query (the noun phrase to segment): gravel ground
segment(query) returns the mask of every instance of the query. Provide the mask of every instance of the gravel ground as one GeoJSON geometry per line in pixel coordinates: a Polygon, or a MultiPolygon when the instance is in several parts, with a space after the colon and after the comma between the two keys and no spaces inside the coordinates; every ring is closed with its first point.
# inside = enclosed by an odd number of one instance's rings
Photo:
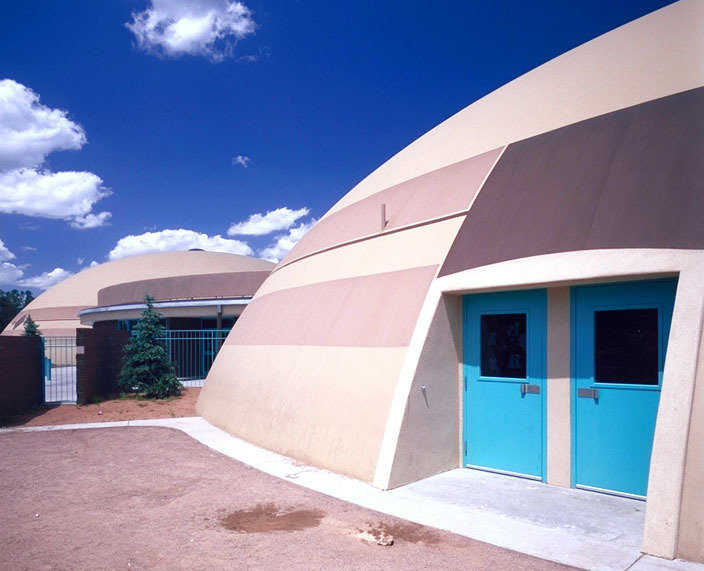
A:
{"type": "Polygon", "coordinates": [[[160,418],[196,416],[195,405],[201,388],[184,388],[181,396],[162,400],[140,399],[131,396],[121,399],[108,400],[93,404],[82,405],[68,404],[49,406],[43,406],[23,416],[14,418],[4,424],[14,426],[33,426],[84,423],[160,418]]]}
{"type": "Polygon", "coordinates": [[[208,449],[179,431],[163,428],[128,428],[0,434],[0,569],[483,569],[567,569],[560,565],[370,511],[300,487],[262,473],[208,449]],[[362,530],[373,536],[394,535],[393,546],[372,545],[355,536],[362,530]]]}

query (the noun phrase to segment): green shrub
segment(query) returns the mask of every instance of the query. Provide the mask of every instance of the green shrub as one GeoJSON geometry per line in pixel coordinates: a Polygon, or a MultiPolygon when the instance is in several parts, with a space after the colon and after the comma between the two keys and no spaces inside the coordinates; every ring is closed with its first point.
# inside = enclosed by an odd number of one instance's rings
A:
{"type": "Polygon", "coordinates": [[[33,337],[40,336],[41,334],[35,321],[31,317],[31,315],[28,315],[25,321],[24,326],[24,336],[33,337]]]}
{"type": "Polygon", "coordinates": [[[122,367],[118,380],[118,387],[121,391],[142,393],[145,397],[162,399],[181,394],[182,386],[176,376],[174,367],[170,362],[164,346],[160,340],[164,335],[164,330],[160,322],[161,315],[153,309],[153,298],[147,295],[144,300],[147,306],[133,330],[131,340],[123,347],[122,367]]]}

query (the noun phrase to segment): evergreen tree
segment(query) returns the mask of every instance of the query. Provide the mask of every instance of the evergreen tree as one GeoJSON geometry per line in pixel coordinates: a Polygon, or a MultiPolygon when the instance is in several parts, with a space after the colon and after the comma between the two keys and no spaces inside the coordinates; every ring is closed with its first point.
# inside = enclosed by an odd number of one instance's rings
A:
{"type": "Polygon", "coordinates": [[[28,290],[22,292],[16,290],[6,291],[0,290],[0,330],[4,329],[24,307],[28,305],[34,298],[32,292],[28,290]]]}
{"type": "Polygon", "coordinates": [[[40,336],[41,333],[37,326],[36,322],[31,318],[31,315],[27,315],[24,325],[24,336],[31,337],[36,336],[40,336]]]}
{"type": "Polygon", "coordinates": [[[130,341],[123,348],[122,368],[118,380],[118,387],[124,392],[139,392],[150,398],[164,398],[181,394],[182,385],[177,379],[173,365],[169,361],[164,344],[158,340],[164,336],[164,330],[160,322],[161,316],[153,307],[153,298],[147,294],[145,298],[146,308],[143,312],[140,320],[135,324],[130,341]]]}

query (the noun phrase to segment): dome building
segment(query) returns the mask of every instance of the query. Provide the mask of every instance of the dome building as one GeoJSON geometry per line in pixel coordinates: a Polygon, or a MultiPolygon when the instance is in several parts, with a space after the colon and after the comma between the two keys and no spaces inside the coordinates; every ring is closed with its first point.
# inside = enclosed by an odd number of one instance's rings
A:
{"type": "Polygon", "coordinates": [[[198,413],[234,435],[283,454],[367,481],[384,490],[461,466],[512,474],[554,484],[647,499],[643,550],[650,554],[704,561],[704,361],[702,329],[704,303],[704,1],[682,0],[609,32],[542,65],[463,109],[409,145],[353,188],[308,233],[266,279],[218,355],[198,401],[198,413]]]}
{"type": "Polygon", "coordinates": [[[166,319],[166,326],[171,329],[230,328],[274,266],[271,262],[250,257],[226,253],[193,250],[155,253],[123,258],[88,268],[47,289],[18,314],[3,331],[3,335],[22,335],[26,316],[31,315],[44,337],[75,336],[77,328],[89,327],[100,321],[129,328],[131,323],[138,318],[144,306],[144,296],[149,293],[155,300],[155,307],[166,319]]]}

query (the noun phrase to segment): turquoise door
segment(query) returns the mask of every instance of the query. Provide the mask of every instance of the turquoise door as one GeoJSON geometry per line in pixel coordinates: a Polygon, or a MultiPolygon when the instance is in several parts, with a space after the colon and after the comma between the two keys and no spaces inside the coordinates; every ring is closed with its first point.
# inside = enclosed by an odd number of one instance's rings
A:
{"type": "Polygon", "coordinates": [[[572,288],[573,382],[573,479],[576,486],[639,496],[646,496],[650,458],[662,380],[662,375],[676,288],[676,279],[578,287],[572,288]]]}
{"type": "Polygon", "coordinates": [[[464,297],[464,464],[468,466],[542,479],[544,474],[544,426],[546,319],[546,290],[525,291],[470,295],[464,297]]]}

